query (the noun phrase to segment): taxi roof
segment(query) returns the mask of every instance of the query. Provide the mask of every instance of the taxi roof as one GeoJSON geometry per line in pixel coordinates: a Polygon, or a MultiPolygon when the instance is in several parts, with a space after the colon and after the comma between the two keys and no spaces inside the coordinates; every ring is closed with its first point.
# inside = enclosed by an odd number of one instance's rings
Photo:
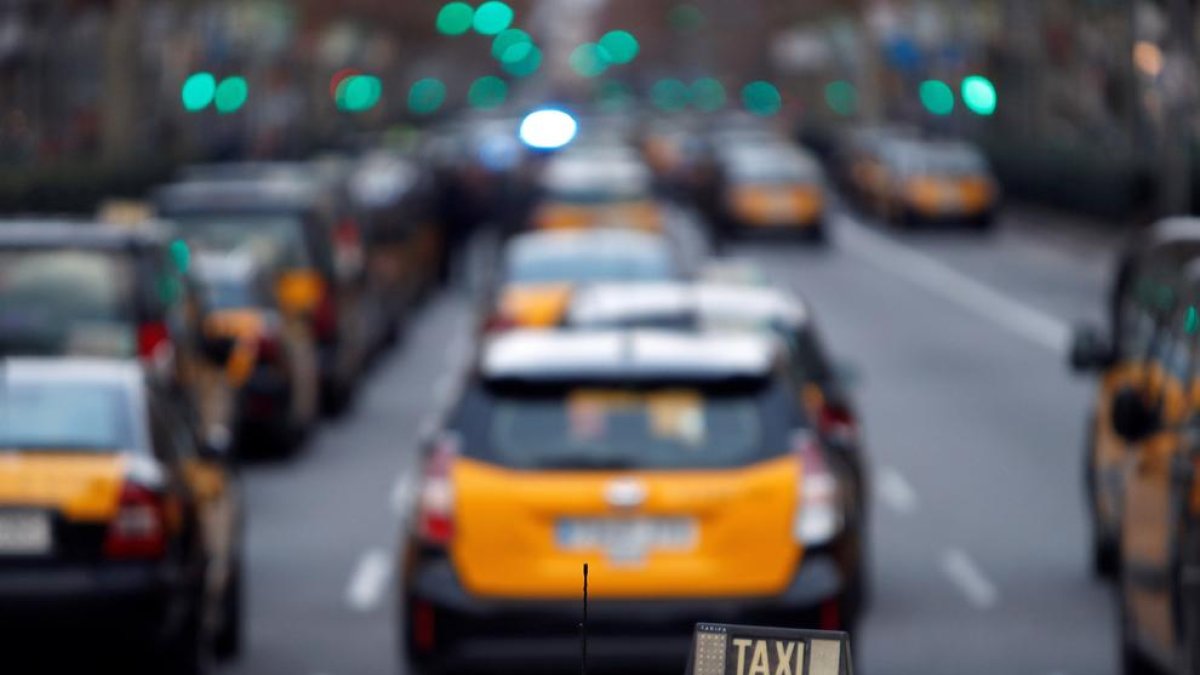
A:
{"type": "Polygon", "coordinates": [[[661,235],[624,228],[602,228],[571,230],[550,230],[526,232],[512,238],[508,246],[509,256],[515,258],[536,257],[557,255],[638,256],[648,251],[660,251],[668,248],[667,241],[661,235]]]}
{"type": "Polygon", "coordinates": [[[534,330],[511,331],[489,339],[481,351],[479,369],[484,379],[554,382],[593,380],[630,382],[660,379],[698,381],[765,377],[772,371],[778,357],[777,343],[768,337],[750,333],[736,334],[683,333],[669,331],[636,329],[629,330],[560,331],[534,330]]]}
{"type": "Polygon", "coordinates": [[[718,283],[661,282],[657,283],[596,284],[577,291],[568,312],[568,324],[577,326],[611,325],[640,320],[674,317],[691,318],[701,327],[757,327],[779,324],[791,327],[800,327],[811,317],[806,306],[798,297],[771,287],[718,283]]]}
{"type": "Polygon", "coordinates": [[[0,220],[0,248],[83,248],[107,250],[119,250],[165,244],[167,237],[163,231],[152,227],[128,227],[93,221],[60,219],[56,220],[31,218],[26,219],[0,220]]]}
{"type": "Polygon", "coordinates": [[[46,357],[0,357],[0,381],[23,381],[60,382],[117,386],[132,392],[140,390],[145,382],[145,373],[140,363],[134,360],[81,357],[46,357]]]}

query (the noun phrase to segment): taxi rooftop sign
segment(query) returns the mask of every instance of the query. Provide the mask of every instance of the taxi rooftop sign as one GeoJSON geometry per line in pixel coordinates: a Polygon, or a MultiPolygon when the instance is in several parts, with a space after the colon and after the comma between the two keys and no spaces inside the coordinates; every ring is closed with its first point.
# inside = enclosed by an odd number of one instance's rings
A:
{"type": "Polygon", "coordinates": [[[686,675],[853,675],[851,662],[848,637],[847,633],[704,623],[696,624],[686,675]]]}

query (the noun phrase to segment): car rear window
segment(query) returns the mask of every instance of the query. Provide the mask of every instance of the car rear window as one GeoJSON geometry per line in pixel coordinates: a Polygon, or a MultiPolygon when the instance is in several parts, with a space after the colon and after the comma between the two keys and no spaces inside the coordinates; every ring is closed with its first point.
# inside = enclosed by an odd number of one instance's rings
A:
{"type": "Polygon", "coordinates": [[[224,252],[241,251],[258,254],[284,267],[295,268],[311,267],[314,261],[309,249],[302,217],[297,214],[217,214],[182,214],[173,218],[181,234],[192,247],[206,251],[224,252]]]}
{"type": "Polygon", "coordinates": [[[20,380],[0,384],[0,450],[43,451],[82,451],[91,452],[133,450],[139,448],[136,419],[127,390],[115,385],[20,380]]]}
{"type": "Polygon", "coordinates": [[[0,250],[0,352],[15,354],[57,355],[64,354],[123,357],[133,355],[136,349],[135,321],[137,308],[131,260],[119,254],[97,251],[63,249],[43,250],[0,250]]]}
{"type": "Polygon", "coordinates": [[[626,470],[639,469],[712,469],[742,466],[785,453],[788,433],[799,422],[796,407],[789,405],[785,387],[760,382],[698,387],[694,383],[621,386],[606,384],[572,386],[515,384],[481,386],[469,394],[459,417],[466,455],[514,469],[626,470]]]}
{"type": "Polygon", "coordinates": [[[571,252],[546,251],[542,252],[530,252],[512,256],[508,262],[506,278],[511,282],[522,283],[582,283],[671,280],[674,276],[671,258],[664,249],[654,247],[642,250],[603,254],[583,251],[571,252]]]}

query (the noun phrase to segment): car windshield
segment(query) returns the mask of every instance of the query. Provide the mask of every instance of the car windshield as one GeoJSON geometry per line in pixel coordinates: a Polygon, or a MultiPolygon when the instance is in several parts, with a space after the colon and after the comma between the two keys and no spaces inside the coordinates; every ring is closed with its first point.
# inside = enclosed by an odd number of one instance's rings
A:
{"type": "Polygon", "coordinates": [[[487,461],[518,469],[707,469],[740,466],[780,454],[786,450],[785,420],[789,419],[783,392],[758,380],[752,383],[704,387],[659,383],[643,386],[576,386],[495,384],[467,398],[470,411],[463,417],[469,430],[466,452],[487,461]]]}
{"type": "Polygon", "coordinates": [[[20,379],[0,383],[0,450],[41,451],[101,451],[134,450],[139,446],[136,419],[128,392],[118,385],[20,379]]]}
{"type": "Polygon", "coordinates": [[[11,354],[57,355],[64,354],[123,357],[132,355],[136,348],[134,329],[135,307],[132,273],[129,262],[117,254],[84,250],[58,249],[54,250],[0,250],[0,352],[11,354]]]}
{"type": "Polygon", "coordinates": [[[192,247],[202,251],[221,252],[239,251],[253,253],[290,268],[310,267],[312,263],[305,239],[303,222],[299,216],[290,214],[213,214],[180,215],[173,218],[181,234],[192,247]]]}
{"type": "Polygon", "coordinates": [[[524,251],[513,255],[507,266],[507,278],[510,283],[589,283],[609,281],[648,281],[669,280],[673,277],[670,257],[665,250],[658,247],[647,247],[622,252],[570,251],[524,251]]]}
{"type": "Polygon", "coordinates": [[[257,307],[260,303],[250,279],[242,278],[215,277],[206,279],[202,278],[199,282],[203,293],[207,308],[216,310],[257,307]]]}

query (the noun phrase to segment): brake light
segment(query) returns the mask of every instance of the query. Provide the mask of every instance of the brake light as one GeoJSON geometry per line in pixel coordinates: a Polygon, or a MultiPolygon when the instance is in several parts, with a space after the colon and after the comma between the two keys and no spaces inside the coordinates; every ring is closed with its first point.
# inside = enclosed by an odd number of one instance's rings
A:
{"type": "Polygon", "coordinates": [[[418,510],[416,521],[418,538],[424,543],[433,546],[445,546],[452,540],[455,528],[454,517],[454,492],[451,474],[454,462],[459,452],[459,441],[456,435],[443,434],[434,441],[425,469],[419,497],[418,510]]]}
{"type": "Polygon", "coordinates": [[[259,337],[257,348],[258,359],[260,363],[275,364],[282,362],[282,346],[277,336],[271,335],[263,335],[259,337]]]}
{"type": "Polygon", "coordinates": [[[337,312],[331,290],[327,287],[322,292],[321,298],[312,314],[312,326],[317,339],[323,342],[330,342],[334,340],[337,334],[337,312]]]}
{"type": "Polygon", "coordinates": [[[823,450],[813,435],[805,429],[794,433],[792,443],[793,452],[802,466],[802,479],[799,487],[799,504],[795,519],[794,532],[797,541],[807,546],[823,545],[833,539],[842,529],[844,517],[838,479],[830,466],[823,450]]]}
{"type": "Polygon", "coordinates": [[[111,559],[159,559],[166,553],[166,524],[164,503],[161,496],[149,488],[127,481],[121,488],[118,510],[109,526],[104,545],[104,555],[111,559]]]}
{"type": "Polygon", "coordinates": [[[822,406],[818,415],[818,429],[823,437],[847,444],[853,444],[857,442],[857,422],[851,410],[842,404],[826,401],[822,406]]]}
{"type": "Polygon", "coordinates": [[[138,326],[137,341],[138,357],[149,360],[158,360],[172,346],[168,327],[163,321],[145,322],[138,326]]]}
{"type": "Polygon", "coordinates": [[[498,333],[514,329],[518,327],[517,322],[511,317],[501,312],[490,314],[484,323],[483,330],[486,333],[498,333]]]}

